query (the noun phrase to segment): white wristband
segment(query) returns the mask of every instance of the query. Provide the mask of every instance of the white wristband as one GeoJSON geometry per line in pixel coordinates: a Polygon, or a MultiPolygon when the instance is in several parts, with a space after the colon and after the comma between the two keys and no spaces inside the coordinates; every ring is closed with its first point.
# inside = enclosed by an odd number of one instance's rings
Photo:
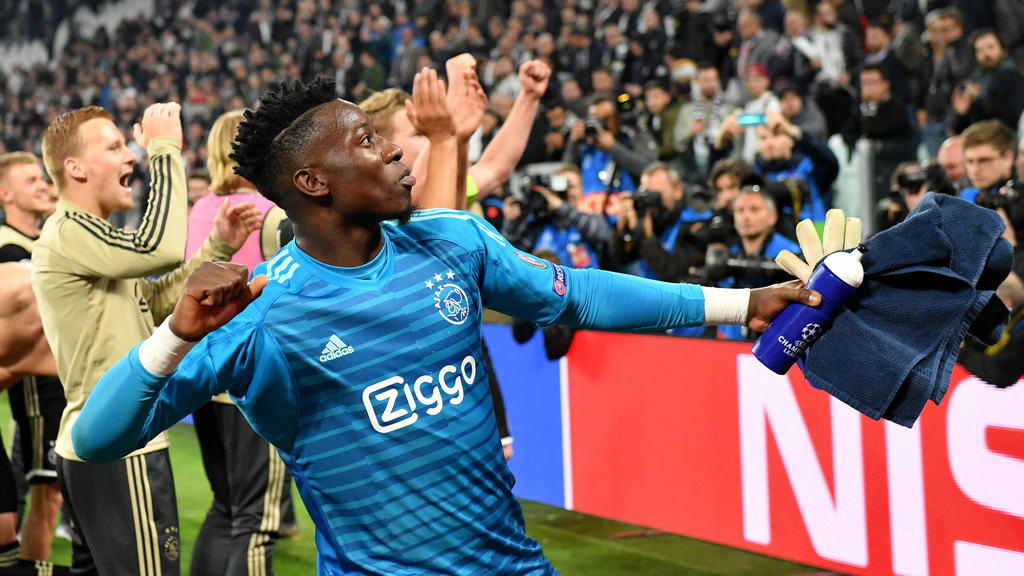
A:
{"type": "Polygon", "coordinates": [[[708,287],[702,287],[705,299],[705,314],[704,325],[737,324],[742,325],[746,323],[749,303],[750,289],[728,289],[708,287]]]}
{"type": "Polygon", "coordinates": [[[145,369],[153,375],[162,376],[174,372],[180,362],[197,343],[186,341],[174,334],[169,327],[170,316],[164,323],[159,326],[149,338],[143,341],[138,350],[139,361],[145,369]]]}

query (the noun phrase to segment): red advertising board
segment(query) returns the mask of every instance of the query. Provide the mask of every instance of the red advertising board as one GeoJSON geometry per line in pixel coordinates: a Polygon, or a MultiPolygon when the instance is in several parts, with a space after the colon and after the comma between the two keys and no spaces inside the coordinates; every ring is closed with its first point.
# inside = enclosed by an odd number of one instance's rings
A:
{"type": "Polygon", "coordinates": [[[1024,382],[1002,391],[977,380],[958,367],[942,405],[929,404],[913,429],[869,419],[806,383],[797,367],[784,377],[766,370],[750,354],[750,344],[648,336],[580,333],[566,363],[571,475],[565,505],[580,511],[644,525],[850,574],[951,575],[1024,575],[1024,382]]]}

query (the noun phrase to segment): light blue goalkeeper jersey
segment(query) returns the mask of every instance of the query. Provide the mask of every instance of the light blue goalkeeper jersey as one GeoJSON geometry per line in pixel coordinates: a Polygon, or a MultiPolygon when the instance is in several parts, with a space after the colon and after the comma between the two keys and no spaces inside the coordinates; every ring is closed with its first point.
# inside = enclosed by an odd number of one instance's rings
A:
{"type": "Polygon", "coordinates": [[[128,453],[223,391],[227,391],[257,432],[278,448],[316,525],[320,575],[555,575],[539,544],[525,535],[522,511],[512,492],[514,480],[504,460],[491,405],[480,340],[483,307],[543,324],[559,322],[590,328],[637,331],[658,330],[703,323],[705,297],[698,286],[661,283],[602,271],[565,269],[513,249],[487,222],[463,211],[430,210],[418,212],[408,224],[382,223],[384,246],[377,258],[358,268],[334,268],[310,258],[292,242],[259,270],[270,279],[261,296],[225,326],[203,338],[170,376],[156,377],[140,366],[137,347],[98,382],[72,432],[77,453],[87,460],[112,461],[128,453]]]}

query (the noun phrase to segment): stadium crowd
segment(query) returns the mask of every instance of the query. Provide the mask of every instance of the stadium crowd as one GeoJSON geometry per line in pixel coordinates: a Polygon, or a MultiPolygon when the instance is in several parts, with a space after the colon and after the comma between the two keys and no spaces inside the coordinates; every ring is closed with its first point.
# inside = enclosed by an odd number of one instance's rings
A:
{"type": "MultiPolygon", "coordinates": [[[[604,268],[660,280],[723,287],[763,287],[788,277],[773,261],[782,250],[800,251],[793,230],[801,218],[822,223],[829,208],[853,206],[874,231],[890,227],[905,218],[927,191],[957,195],[1001,213],[1013,246],[1024,217],[1014,173],[1024,177],[1024,153],[1017,155],[1024,110],[1023,8],[1010,1],[804,0],[583,0],[560,2],[545,0],[435,0],[384,2],[364,0],[113,1],[14,3],[3,25],[8,43],[42,43],[47,58],[26,66],[6,61],[0,68],[0,154],[28,152],[47,160],[44,134],[67,111],[95,105],[108,112],[127,148],[140,158],[126,178],[135,200],[103,215],[133,231],[152,223],[151,165],[135,124],[157,103],[180,102],[183,160],[190,207],[212,191],[254,195],[251,182],[226,183],[228,137],[210,133],[218,120],[255,105],[259,97],[282,82],[331,77],[338,97],[358,103],[385,136],[400,143],[415,174],[441,175],[447,132],[454,132],[471,164],[465,190],[431,207],[467,208],[483,215],[517,248],[575,268],[604,268]],[[430,108],[438,77],[448,79],[449,99],[466,98],[446,114],[430,108]],[[869,187],[870,206],[857,206],[839,188],[869,187]],[[857,154],[871,155],[871,172],[858,169],[857,154]],[[130,4],[143,6],[131,16],[108,8],[130,4]],[[117,18],[90,27],[102,9],[117,18]]],[[[243,248],[254,208],[245,204],[230,215],[200,203],[208,218],[189,250],[225,259],[244,252],[251,270],[290,234],[280,214],[243,248]],[[229,225],[246,230],[237,240],[229,225]]],[[[1016,381],[1017,366],[993,365],[992,357],[1017,355],[1005,344],[998,351],[966,350],[968,365],[1005,385],[1016,381]]],[[[17,231],[30,238],[39,234],[39,221],[54,209],[49,204],[27,210],[9,193],[1,194],[10,227],[24,224],[11,214],[29,214],[36,225],[17,231]]],[[[744,327],[677,329],[676,334],[750,340],[758,335],[744,327]]],[[[39,162],[32,156],[6,154],[0,162],[0,193],[16,167],[39,162]]],[[[1013,312],[1024,303],[1017,266],[1002,294],[1013,312]]],[[[573,335],[555,334],[557,355],[564,354],[573,335]]],[[[223,407],[234,426],[246,426],[235,409],[223,407]]],[[[256,200],[262,224],[273,204],[256,200]]],[[[1006,337],[1019,345],[1016,315],[1006,337]]],[[[0,541],[0,575],[4,568],[4,542],[0,541]]],[[[55,508],[44,524],[52,534],[55,508]]]]}
{"type": "MultiPolygon", "coordinates": [[[[1015,131],[1024,105],[1023,77],[1012,55],[1021,49],[1021,33],[1011,26],[1013,2],[825,1],[814,3],[761,0],[664,2],[635,0],[470,2],[463,1],[379,2],[348,0],[173,2],[154,0],[145,11],[97,26],[78,25],[112,2],[23,4],[7,25],[12,38],[48,43],[53,56],[30,68],[11,66],[1,84],[2,148],[39,152],[43,130],[62,110],[94,104],[111,111],[127,137],[137,115],[153,102],[181,101],[185,136],[185,162],[196,189],[203,189],[208,127],[224,112],[251,106],[259,94],[281,81],[334,75],[340,97],[359,102],[388,87],[411,93],[414,74],[424,66],[442,70],[450,57],[465,52],[474,56],[489,106],[469,151],[475,161],[508,116],[521,89],[517,69],[534,59],[553,70],[526,145],[510,183],[478,200],[488,216],[524,250],[550,250],[574,265],[596,266],[678,281],[751,286],[775,279],[769,259],[786,246],[771,235],[792,236],[792,222],[806,216],[821,222],[827,209],[851,204],[836,196],[839,187],[870,178],[850,162],[858,138],[870,141],[874,149],[874,200],[884,204],[874,231],[907,209],[889,177],[900,163],[938,157],[943,141],[978,121],[996,118],[1015,131]],[[766,179],[766,216],[738,231],[732,219],[732,199],[710,178],[715,162],[728,157],[746,162],[731,173],[743,182],[749,171],[766,179]],[[562,163],[578,167],[579,175],[556,173],[555,190],[537,183],[562,163]],[[743,249],[742,233],[760,237],[743,249]]],[[[133,178],[136,212],[115,215],[115,222],[135,226],[145,207],[147,174],[142,162],[133,178]]],[[[950,142],[949,151],[959,166],[960,142],[950,142]]],[[[954,169],[960,187],[970,183],[954,169]]]]}

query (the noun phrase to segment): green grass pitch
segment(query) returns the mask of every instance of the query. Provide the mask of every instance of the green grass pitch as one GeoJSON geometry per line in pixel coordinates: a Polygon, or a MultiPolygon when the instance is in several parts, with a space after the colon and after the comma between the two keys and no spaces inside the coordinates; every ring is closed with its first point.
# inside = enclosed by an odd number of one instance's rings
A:
{"type": "MultiPolygon", "coordinates": [[[[563,576],[775,576],[820,573],[817,569],[676,535],[655,532],[634,526],[528,501],[522,501],[528,533],[542,544],[546,554],[563,576]]],[[[212,497],[203,469],[194,432],[190,425],[179,425],[171,430],[171,456],[175,479],[182,544],[182,571],[187,575],[193,544],[212,497]]],[[[274,570],[278,576],[312,576],[316,573],[314,527],[293,487],[296,515],[303,530],[298,538],[280,541],[275,547],[274,570]]],[[[63,565],[70,563],[70,542],[55,537],[50,560],[63,565]]],[[[4,433],[6,448],[10,448],[10,413],[7,394],[0,396],[0,428],[4,433]]]]}

